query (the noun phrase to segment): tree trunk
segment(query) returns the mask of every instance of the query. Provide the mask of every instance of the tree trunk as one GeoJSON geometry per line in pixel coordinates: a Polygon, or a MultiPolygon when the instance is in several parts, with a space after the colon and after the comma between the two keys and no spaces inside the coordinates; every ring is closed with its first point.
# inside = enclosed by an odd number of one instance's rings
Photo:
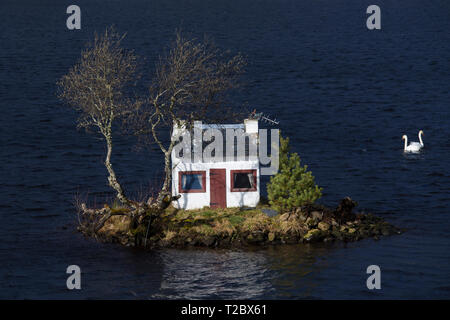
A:
{"type": "Polygon", "coordinates": [[[172,173],[171,162],[171,152],[168,151],[166,155],[165,153],[165,178],[162,190],[163,191],[169,192],[171,188],[172,173]]]}
{"type": "Polygon", "coordinates": [[[130,201],[128,199],[125,195],[121,186],[117,180],[115,173],[112,167],[112,165],[110,161],[111,160],[112,146],[112,140],[111,135],[107,134],[105,137],[107,144],[107,155],[105,161],[105,165],[108,171],[109,175],[108,179],[109,183],[110,186],[115,190],[117,194],[117,198],[124,204],[126,205],[130,205],[130,201]]]}
{"type": "Polygon", "coordinates": [[[167,202],[170,203],[171,199],[171,182],[172,178],[171,157],[171,152],[167,151],[165,154],[164,171],[165,173],[164,182],[160,192],[159,192],[157,200],[158,207],[162,209],[163,208],[167,207],[167,202]]]}

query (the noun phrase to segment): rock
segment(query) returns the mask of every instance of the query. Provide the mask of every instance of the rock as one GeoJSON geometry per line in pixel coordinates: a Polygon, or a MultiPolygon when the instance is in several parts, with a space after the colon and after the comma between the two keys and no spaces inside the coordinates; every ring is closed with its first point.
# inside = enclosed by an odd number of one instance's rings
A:
{"type": "Polygon", "coordinates": [[[167,247],[171,244],[170,243],[168,240],[162,239],[158,241],[158,246],[163,247],[167,247]]]}
{"type": "Polygon", "coordinates": [[[225,237],[221,239],[218,244],[219,244],[219,246],[225,247],[229,246],[232,242],[232,238],[230,237],[225,237]]]}
{"type": "Polygon", "coordinates": [[[285,242],[288,244],[294,244],[298,243],[298,238],[297,238],[294,236],[287,236],[289,237],[285,238],[285,242]]]}
{"type": "Polygon", "coordinates": [[[272,242],[272,240],[273,242],[275,238],[275,234],[272,232],[271,231],[268,235],[268,241],[272,242]]]}
{"type": "Polygon", "coordinates": [[[356,229],[354,228],[349,228],[348,231],[348,233],[352,234],[356,232],[356,229]]]}
{"type": "Polygon", "coordinates": [[[330,229],[330,225],[322,221],[323,222],[319,222],[318,227],[320,230],[324,231],[328,231],[330,229]]]}
{"type": "Polygon", "coordinates": [[[203,241],[201,241],[203,245],[209,247],[213,245],[215,241],[215,238],[212,236],[206,236],[201,240],[203,241]]]}
{"type": "Polygon", "coordinates": [[[341,226],[340,228],[340,232],[342,232],[346,231],[347,227],[345,226],[341,226]]]}
{"type": "Polygon", "coordinates": [[[264,242],[264,233],[263,233],[259,231],[254,231],[256,232],[253,232],[246,237],[247,242],[250,243],[255,244],[264,242]]]}
{"type": "Polygon", "coordinates": [[[331,225],[334,226],[338,226],[339,225],[336,221],[335,219],[331,219],[331,225]]]}
{"type": "Polygon", "coordinates": [[[264,238],[265,234],[263,232],[259,231],[255,231],[253,234],[254,240],[257,242],[263,242],[264,240],[264,238]]]}
{"type": "Polygon", "coordinates": [[[297,215],[299,221],[303,223],[305,223],[307,219],[307,217],[304,213],[300,213],[302,214],[297,215]]]}
{"type": "Polygon", "coordinates": [[[361,229],[363,230],[360,230],[360,237],[362,238],[366,238],[370,236],[369,232],[365,229],[361,229]]]}
{"type": "Polygon", "coordinates": [[[309,215],[307,210],[304,211],[299,208],[299,209],[296,210],[296,215],[297,213],[298,218],[301,222],[305,222],[307,219],[309,215]]]}
{"type": "Polygon", "coordinates": [[[322,236],[322,232],[318,229],[310,229],[307,234],[304,236],[304,240],[308,241],[306,242],[311,242],[318,241],[320,240],[322,236]]]}
{"type": "Polygon", "coordinates": [[[343,236],[342,235],[339,231],[335,230],[334,229],[331,233],[333,237],[339,240],[342,240],[343,236]]]}
{"type": "Polygon", "coordinates": [[[320,221],[321,219],[322,221],[323,215],[324,214],[318,211],[314,211],[312,212],[311,213],[311,217],[315,219],[320,221]]]}
{"type": "Polygon", "coordinates": [[[275,210],[271,209],[264,209],[266,208],[260,210],[265,214],[270,217],[273,217],[277,215],[279,213],[275,210]]]}
{"type": "Polygon", "coordinates": [[[306,225],[310,228],[314,228],[317,224],[317,220],[315,218],[311,217],[309,217],[306,221],[306,225]]]}

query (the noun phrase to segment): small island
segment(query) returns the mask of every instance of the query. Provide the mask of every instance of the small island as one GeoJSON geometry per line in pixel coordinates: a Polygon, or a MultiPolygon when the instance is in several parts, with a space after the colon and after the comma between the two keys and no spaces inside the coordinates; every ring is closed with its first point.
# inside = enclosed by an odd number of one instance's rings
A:
{"type": "MultiPolygon", "coordinates": [[[[116,202],[111,206],[107,204],[100,210],[89,210],[82,203],[81,215],[85,220],[80,225],[79,230],[104,242],[119,243],[126,246],[135,246],[151,248],[162,248],[166,247],[183,248],[190,247],[235,248],[241,247],[340,241],[350,242],[368,238],[378,239],[382,237],[402,233],[400,229],[371,214],[353,213],[357,203],[347,196],[334,209],[315,203],[316,199],[320,198],[322,189],[315,185],[314,178],[305,166],[301,166],[298,154],[289,152],[289,139],[280,137],[281,144],[280,153],[280,171],[272,177],[267,189],[269,198],[259,199],[256,207],[205,207],[194,209],[185,209],[176,207],[180,194],[172,196],[172,203],[166,202],[167,207],[156,214],[151,210],[136,220],[131,217],[132,209],[116,202]],[[92,223],[99,217],[109,217],[100,227],[100,222],[92,223]],[[96,229],[91,228],[96,225],[96,229]]],[[[198,187],[205,183],[198,180],[198,187]]],[[[209,175],[207,180],[213,178],[209,175]]],[[[178,180],[174,185],[179,185],[178,180]]]]}
{"type": "Polygon", "coordinates": [[[114,200],[99,207],[89,206],[78,198],[76,202],[79,226],[78,230],[101,241],[148,248],[175,247],[217,247],[222,248],[341,241],[347,242],[401,233],[400,229],[373,215],[353,212],[357,204],[349,197],[341,200],[334,209],[316,203],[322,196],[322,189],[315,182],[311,171],[300,164],[300,156],[290,151],[289,139],[281,136],[278,129],[271,129],[271,142],[267,141],[267,131],[258,127],[259,120],[270,120],[261,113],[244,111],[241,105],[234,105],[233,90],[240,88],[238,78],[243,72],[245,61],[242,56],[219,50],[210,40],[199,41],[185,37],[179,32],[166,54],[160,58],[146,97],[132,91],[138,80],[138,56],[120,46],[124,36],[109,28],[82,51],[81,59],[58,83],[60,98],[80,113],[78,126],[101,134],[106,144],[105,167],[109,175],[108,182],[115,194],[114,200]],[[116,130],[125,135],[136,136],[144,145],[150,142],[163,153],[163,180],[144,201],[129,199],[112,166],[113,134],[116,130]],[[271,176],[267,188],[267,199],[261,196],[261,176],[265,174],[271,176]],[[271,155],[266,154],[270,145],[271,155]]]}
{"type": "Polygon", "coordinates": [[[351,242],[369,238],[378,239],[383,236],[399,234],[403,231],[380,218],[371,214],[353,213],[352,209],[356,203],[349,198],[344,198],[336,209],[332,209],[319,205],[306,206],[287,213],[275,215],[271,217],[266,214],[267,207],[263,205],[253,208],[241,208],[186,210],[180,210],[170,207],[152,223],[151,234],[149,234],[145,222],[133,229],[129,229],[130,219],[125,216],[117,216],[109,220],[95,235],[100,241],[118,243],[128,246],[136,246],[154,248],[168,247],[183,248],[190,247],[235,248],[259,245],[265,246],[270,245],[291,244],[340,241],[351,242]]]}

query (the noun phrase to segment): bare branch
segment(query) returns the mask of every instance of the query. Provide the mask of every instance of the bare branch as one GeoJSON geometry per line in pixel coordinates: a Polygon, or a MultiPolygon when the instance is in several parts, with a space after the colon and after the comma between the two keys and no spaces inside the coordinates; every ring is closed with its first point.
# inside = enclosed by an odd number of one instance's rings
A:
{"type": "Polygon", "coordinates": [[[96,34],[94,41],[82,52],[80,61],[65,75],[58,81],[59,91],[59,98],[68,103],[71,107],[80,112],[78,126],[88,129],[92,127],[97,128],[104,137],[107,144],[107,153],[105,164],[109,174],[108,180],[111,187],[115,190],[120,201],[125,204],[131,204],[125,195],[122,188],[117,179],[110,160],[112,151],[112,127],[115,120],[129,113],[134,104],[127,99],[125,93],[126,88],[134,81],[136,74],[137,58],[133,53],[122,48],[121,43],[125,36],[119,34],[112,28],[108,28],[102,36],[96,34]]]}
{"type": "Polygon", "coordinates": [[[239,77],[243,73],[246,62],[240,54],[232,56],[227,52],[220,51],[209,38],[199,41],[185,37],[181,32],[177,32],[175,40],[166,54],[161,56],[156,66],[156,72],[149,91],[149,97],[146,103],[140,104],[133,114],[128,115],[129,125],[134,133],[142,138],[155,142],[164,154],[165,160],[165,180],[157,202],[161,203],[162,199],[170,194],[171,176],[171,170],[170,157],[174,144],[171,138],[174,123],[179,124],[184,120],[187,127],[191,128],[195,120],[214,122],[229,120],[235,121],[240,120],[237,115],[243,116],[240,112],[231,112],[233,108],[230,97],[233,90],[239,87],[239,77]],[[161,139],[161,133],[167,134],[166,139],[161,139]],[[226,115],[231,116],[226,120],[226,115]]]}

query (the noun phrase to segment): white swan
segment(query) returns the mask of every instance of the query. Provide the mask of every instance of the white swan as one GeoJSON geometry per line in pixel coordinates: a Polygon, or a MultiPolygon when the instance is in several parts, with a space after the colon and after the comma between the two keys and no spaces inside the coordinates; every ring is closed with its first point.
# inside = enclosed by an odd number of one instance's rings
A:
{"type": "Polygon", "coordinates": [[[404,152],[419,152],[424,146],[424,144],[422,139],[422,135],[424,134],[422,130],[420,130],[418,134],[419,140],[421,142],[411,142],[408,146],[408,139],[406,135],[404,135],[403,134],[402,139],[405,140],[404,148],[404,152]]]}

